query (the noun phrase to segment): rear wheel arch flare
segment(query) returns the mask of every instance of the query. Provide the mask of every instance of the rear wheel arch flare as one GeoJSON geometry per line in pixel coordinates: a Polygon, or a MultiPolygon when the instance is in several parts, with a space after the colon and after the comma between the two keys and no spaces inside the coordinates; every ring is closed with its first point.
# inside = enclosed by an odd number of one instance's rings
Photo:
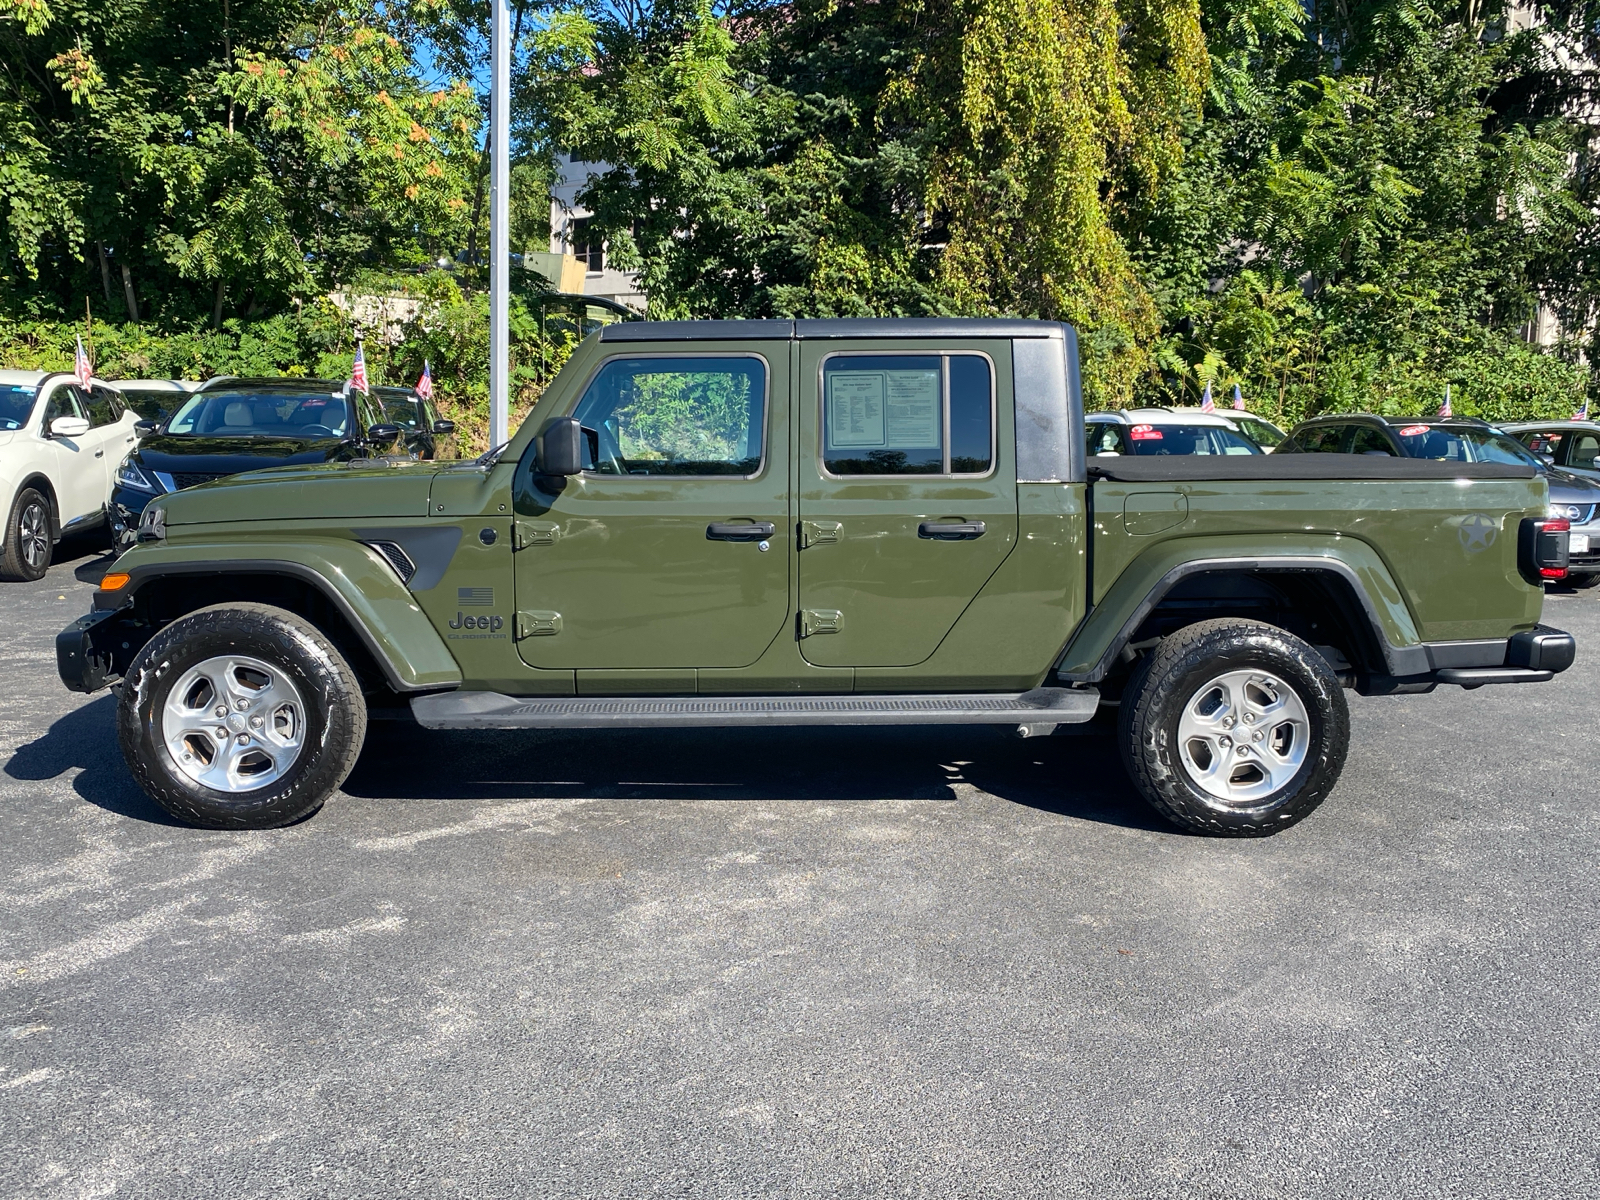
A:
{"type": "Polygon", "coordinates": [[[1340,647],[1356,669],[1378,673],[1389,672],[1389,656],[1375,606],[1352,568],[1335,558],[1255,558],[1245,561],[1200,560],[1175,566],[1151,590],[1129,616],[1085,681],[1095,683],[1114,671],[1127,646],[1161,636],[1198,621],[1227,617],[1263,620],[1261,600],[1270,592],[1284,597],[1283,610],[1306,619],[1325,619],[1336,625],[1348,644],[1340,647]],[[1233,583],[1246,585],[1236,604],[1218,596],[1209,610],[1197,604],[1187,620],[1172,619],[1185,602],[1233,583]],[[1289,600],[1299,590],[1298,604],[1289,600]]]}

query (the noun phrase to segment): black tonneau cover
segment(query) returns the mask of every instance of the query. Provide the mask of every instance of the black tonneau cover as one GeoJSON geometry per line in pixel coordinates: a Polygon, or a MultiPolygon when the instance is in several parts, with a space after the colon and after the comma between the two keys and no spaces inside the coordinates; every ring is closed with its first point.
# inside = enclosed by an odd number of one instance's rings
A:
{"type": "Polygon", "coordinates": [[[1125,482],[1240,481],[1412,481],[1466,479],[1532,479],[1538,474],[1532,465],[1473,463],[1373,455],[1279,453],[1264,455],[1132,455],[1095,457],[1088,460],[1087,469],[1090,478],[1125,482]]]}

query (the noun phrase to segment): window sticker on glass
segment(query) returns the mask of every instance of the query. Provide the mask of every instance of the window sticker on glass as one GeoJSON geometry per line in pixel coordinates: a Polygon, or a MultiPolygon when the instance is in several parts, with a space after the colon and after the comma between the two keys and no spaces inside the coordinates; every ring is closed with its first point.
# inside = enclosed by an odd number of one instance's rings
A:
{"type": "Polygon", "coordinates": [[[1130,428],[1130,438],[1135,441],[1158,440],[1163,440],[1163,432],[1150,425],[1135,425],[1130,428]]]}
{"type": "Polygon", "coordinates": [[[831,443],[837,447],[881,447],[885,445],[885,429],[884,408],[886,385],[886,372],[851,371],[847,372],[831,372],[828,379],[831,443]]]}
{"type": "Polygon", "coordinates": [[[885,373],[888,444],[896,446],[920,447],[940,445],[940,402],[941,378],[938,369],[889,371],[885,373]]]}

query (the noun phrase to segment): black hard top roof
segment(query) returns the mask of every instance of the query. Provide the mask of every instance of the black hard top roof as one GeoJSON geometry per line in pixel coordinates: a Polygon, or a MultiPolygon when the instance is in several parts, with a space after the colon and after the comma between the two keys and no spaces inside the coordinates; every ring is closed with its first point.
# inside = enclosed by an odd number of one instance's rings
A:
{"type": "Polygon", "coordinates": [[[1033,320],[977,318],[875,318],[857,319],[631,321],[603,326],[599,337],[605,342],[692,340],[764,340],[870,338],[1063,338],[1066,327],[1062,323],[1033,320]]]}

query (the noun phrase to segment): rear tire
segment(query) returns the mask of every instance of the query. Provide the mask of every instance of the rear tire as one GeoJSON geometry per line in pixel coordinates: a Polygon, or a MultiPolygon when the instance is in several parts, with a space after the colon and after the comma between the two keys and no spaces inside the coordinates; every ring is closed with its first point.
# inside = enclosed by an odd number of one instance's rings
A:
{"type": "Polygon", "coordinates": [[[45,575],[52,559],[53,541],[53,525],[49,500],[35,488],[24,488],[17,496],[9,513],[0,546],[0,581],[36,581],[45,575]]]}
{"type": "Polygon", "coordinates": [[[118,708],[118,737],[124,757],[142,788],[172,816],[200,827],[220,829],[265,829],[289,824],[316,812],[350,774],[366,733],[366,706],[356,674],[327,638],[310,623],[292,612],[262,604],[235,603],[200,609],[162,628],[135,659],[122,685],[118,708]]]}
{"type": "Polygon", "coordinates": [[[1350,718],[1341,686],[1328,663],[1308,644],[1279,628],[1255,620],[1229,619],[1201,622],[1169,636],[1145,658],[1125,688],[1118,732],[1125,764],[1137,788],[1156,809],[1174,823],[1200,834],[1235,837],[1267,836],[1293,825],[1314,810],[1328,795],[1340,775],[1348,749],[1350,718]]]}
{"type": "Polygon", "coordinates": [[[1569,575],[1569,584],[1576,589],[1589,589],[1600,585],[1600,573],[1588,573],[1584,574],[1569,575]]]}

